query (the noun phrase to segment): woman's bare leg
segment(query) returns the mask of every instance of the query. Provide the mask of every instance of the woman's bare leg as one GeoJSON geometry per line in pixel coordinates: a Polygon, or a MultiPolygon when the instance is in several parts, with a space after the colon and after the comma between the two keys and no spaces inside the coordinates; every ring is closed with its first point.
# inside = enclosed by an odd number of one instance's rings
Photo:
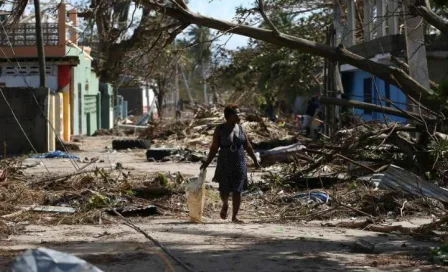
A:
{"type": "Polygon", "coordinates": [[[231,194],[227,193],[220,193],[221,201],[222,199],[223,205],[220,214],[221,219],[225,220],[226,219],[227,219],[228,206],[229,196],[231,194]]]}
{"type": "Polygon", "coordinates": [[[237,192],[234,192],[232,195],[232,205],[233,210],[232,221],[235,222],[241,223],[243,221],[240,221],[237,217],[240,208],[241,202],[241,193],[237,192]]]}

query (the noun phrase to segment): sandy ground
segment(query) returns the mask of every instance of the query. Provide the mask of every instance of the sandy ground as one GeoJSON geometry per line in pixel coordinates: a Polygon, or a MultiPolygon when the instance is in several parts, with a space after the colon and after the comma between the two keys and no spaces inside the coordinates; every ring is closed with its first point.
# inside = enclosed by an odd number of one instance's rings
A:
{"type": "MultiPolygon", "coordinates": [[[[139,173],[169,172],[174,173],[180,171],[186,175],[198,175],[199,171],[199,164],[187,163],[173,163],[169,162],[163,163],[150,163],[146,161],[146,150],[133,150],[116,152],[110,150],[112,137],[91,137],[83,140],[81,144],[82,152],[73,152],[74,155],[79,155],[81,160],[87,159],[98,158],[101,162],[95,163],[96,166],[106,168],[115,167],[116,163],[121,163],[124,168],[132,170],[139,173]]],[[[76,160],[72,161],[68,159],[34,159],[28,158],[22,163],[30,165],[41,163],[45,165],[52,174],[56,173],[60,174],[76,172],[74,163],[80,167],[84,166],[88,163],[79,162],[76,160]]],[[[46,173],[45,166],[40,166],[27,169],[26,174],[32,175],[46,173]]],[[[214,171],[214,167],[210,167],[209,172],[214,171]]]]}
{"type": "MultiPolygon", "coordinates": [[[[426,239],[415,239],[404,235],[386,234],[357,230],[322,227],[320,222],[284,224],[251,221],[241,225],[216,219],[207,219],[205,224],[188,224],[186,218],[158,217],[138,219],[137,225],[162,243],[177,257],[197,271],[437,271],[446,271],[444,268],[426,265],[429,254],[429,247],[438,245],[426,239]],[[367,254],[359,251],[354,245],[361,240],[375,245],[375,251],[367,254]]],[[[50,226],[28,225],[23,233],[0,241],[0,271],[4,271],[7,265],[15,255],[28,248],[45,247],[75,254],[106,271],[186,271],[143,236],[118,221],[111,225],[60,225],[50,226]]],[[[124,166],[142,173],[167,172],[180,172],[186,175],[198,175],[199,164],[151,163],[146,162],[144,151],[106,153],[104,147],[110,145],[110,137],[88,138],[83,145],[83,152],[75,152],[82,157],[98,157],[106,162],[97,165],[111,168],[112,164],[119,162],[124,166]]],[[[74,172],[74,168],[69,160],[57,159],[42,160],[52,174],[74,172]]],[[[25,170],[28,175],[40,175],[46,172],[43,165],[25,170]]],[[[403,223],[414,228],[429,221],[416,219],[403,223]]],[[[24,164],[32,164],[40,160],[26,159],[24,164]]]]}
{"type": "MultiPolygon", "coordinates": [[[[415,271],[418,259],[427,254],[427,248],[434,243],[411,240],[407,237],[391,235],[382,235],[371,232],[333,228],[324,228],[314,224],[309,225],[295,224],[265,224],[253,223],[241,225],[215,221],[199,225],[185,223],[184,219],[147,219],[138,225],[162,243],[180,259],[198,271],[388,271],[393,267],[392,271],[415,271]],[[375,254],[364,254],[353,252],[353,244],[360,239],[375,244],[375,254]]],[[[55,226],[51,227],[35,226],[28,226],[25,233],[1,242],[1,249],[12,254],[27,248],[46,247],[67,252],[73,253],[107,271],[169,271],[170,266],[176,271],[185,271],[141,235],[126,226],[116,224],[112,226],[55,226]]],[[[3,266],[10,258],[6,254],[0,262],[3,266]]]]}

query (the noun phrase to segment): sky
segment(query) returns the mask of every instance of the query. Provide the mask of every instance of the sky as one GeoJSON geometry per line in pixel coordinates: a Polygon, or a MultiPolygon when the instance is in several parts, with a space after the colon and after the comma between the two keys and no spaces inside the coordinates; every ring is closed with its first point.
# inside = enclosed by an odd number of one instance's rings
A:
{"type": "MultiPolygon", "coordinates": [[[[202,15],[224,20],[231,21],[235,16],[235,11],[238,6],[248,7],[251,5],[253,1],[247,0],[190,0],[188,5],[191,10],[202,15]]],[[[225,43],[225,48],[232,50],[233,49],[247,45],[248,38],[242,36],[236,35],[232,35],[229,41],[229,36],[225,36],[221,38],[218,42],[220,45],[225,43]]]]}

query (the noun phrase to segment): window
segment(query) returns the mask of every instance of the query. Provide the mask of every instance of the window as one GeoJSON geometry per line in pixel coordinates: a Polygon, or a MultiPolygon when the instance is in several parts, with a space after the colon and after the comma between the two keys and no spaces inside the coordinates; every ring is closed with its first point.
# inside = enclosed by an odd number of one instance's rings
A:
{"type": "MultiPolygon", "coordinates": [[[[386,99],[390,100],[390,84],[386,82],[385,85],[385,95],[386,99]]],[[[391,106],[390,102],[386,101],[386,107],[390,107],[391,106]]]]}
{"type": "MultiPolygon", "coordinates": [[[[2,75],[17,76],[34,76],[39,75],[39,66],[37,65],[25,65],[25,64],[20,66],[5,66],[2,72],[1,73],[2,75]]],[[[46,74],[49,75],[54,75],[54,71],[53,66],[46,66],[46,74]]]]}
{"type": "MultiPolygon", "coordinates": [[[[363,101],[366,103],[372,103],[372,82],[373,82],[372,78],[365,78],[363,84],[363,101]]],[[[364,110],[364,114],[370,114],[373,112],[370,110],[364,110]]]]}

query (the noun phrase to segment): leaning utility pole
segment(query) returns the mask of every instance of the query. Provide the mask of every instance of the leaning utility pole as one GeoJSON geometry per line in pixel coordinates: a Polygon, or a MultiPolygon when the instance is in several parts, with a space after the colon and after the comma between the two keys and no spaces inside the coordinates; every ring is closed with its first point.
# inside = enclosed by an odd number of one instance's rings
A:
{"type": "Polygon", "coordinates": [[[38,54],[39,62],[40,86],[41,88],[45,88],[46,86],[46,77],[45,60],[44,45],[43,38],[41,21],[40,0],[34,0],[35,14],[35,26],[37,50],[38,54]]]}

